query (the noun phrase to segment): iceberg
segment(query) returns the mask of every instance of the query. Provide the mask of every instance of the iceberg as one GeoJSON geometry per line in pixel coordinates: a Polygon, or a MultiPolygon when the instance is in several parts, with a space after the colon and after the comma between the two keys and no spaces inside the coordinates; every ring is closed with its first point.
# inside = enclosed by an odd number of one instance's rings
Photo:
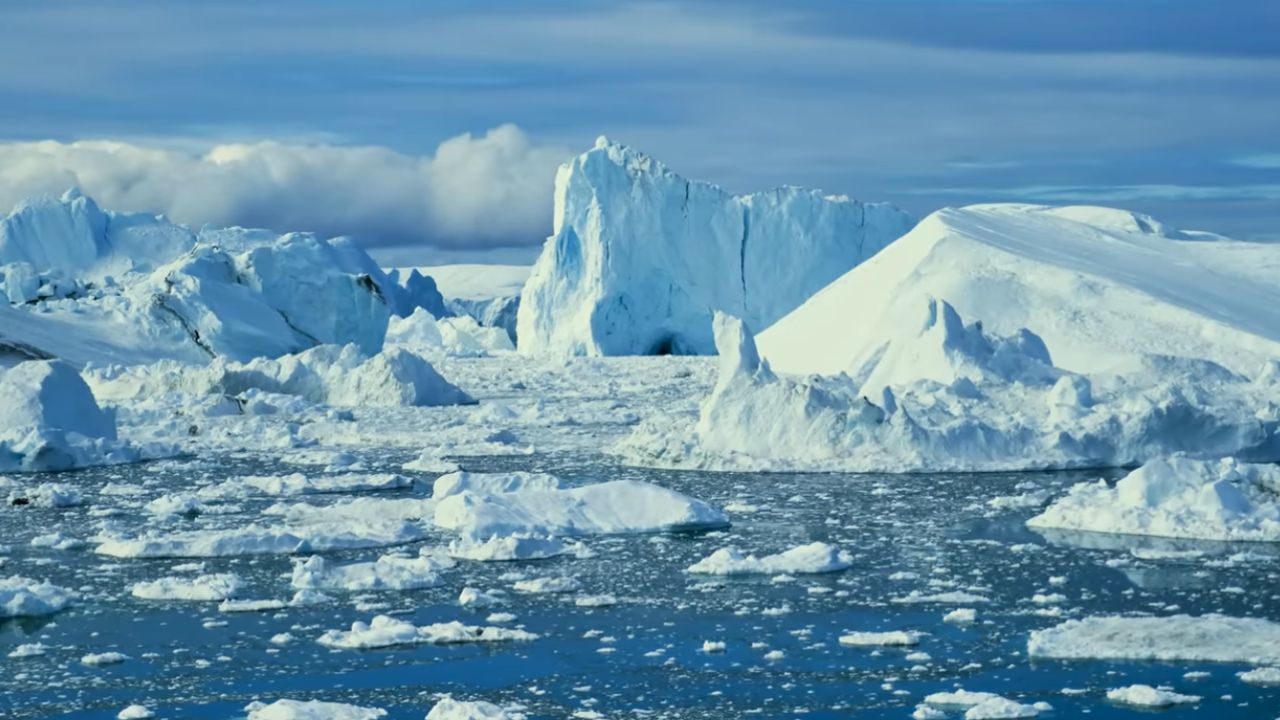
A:
{"type": "Polygon", "coordinates": [[[244,708],[247,714],[246,720],[377,720],[386,716],[386,711],[380,708],[372,708],[343,703],[314,700],[304,701],[289,699],[280,699],[268,704],[259,701],[251,703],[244,708]]]}
{"type": "Polygon", "coordinates": [[[1208,461],[1175,456],[1154,459],[1128,474],[1112,487],[1104,480],[1074,485],[1066,495],[1026,522],[1029,527],[1206,540],[1280,542],[1280,465],[1243,463],[1231,458],[1208,461]]]}
{"type": "Polygon", "coordinates": [[[686,180],[656,161],[632,149],[600,138],[594,148],[559,168],[555,184],[553,231],[522,290],[517,319],[518,346],[521,353],[592,356],[713,353],[711,320],[713,311],[735,314],[756,327],[767,327],[849,269],[858,265],[911,228],[911,218],[888,204],[864,204],[844,197],[791,187],[737,197],[714,185],[686,180]]]}
{"type": "Polygon", "coordinates": [[[115,413],[100,407],[88,385],[73,367],[62,361],[28,361],[6,370],[0,368],[0,471],[59,471],[98,465],[133,462],[142,458],[139,448],[118,440],[115,413]]]}
{"type": "Polygon", "coordinates": [[[16,306],[0,308],[0,351],[28,358],[60,357],[75,364],[135,363],[171,359],[200,364],[216,357],[242,361],[300,352],[318,345],[352,343],[369,356],[380,351],[390,315],[408,315],[420,304],[439,305],[420,278],[402,287],[349,238],[323,239],[309,233],[279,234],[243,228],[206,228],[196,232],[159,216],[107,212],[76,191],[57,199],[38,197],[22,202],[0,222],[0,293],[16,306]]]}
{"type": "Polygon", "coordinates": [[[739,319],[718,314],[714,324],[721,359],[719,379],[691,425],[664,418],[646,421],[614,449],[632,464],[729,470],[793,470],[869,472],[984,471],[1130,466],[1178,452],[1208,459],[1233,456],[1250,461],[1280,460],[1280,387],[1260,371],[1253,380],[1210,361],[1146,354],[1116,373],[1084,375],[1059,367],[1045,340],[1025,327],[1001,336],[979,321],[966,323],[950,302],[925,295],[902,305],[880,340],[838,374],[799,376],[778,373],[760,352],[749,327],[739,319]]]}
{"type": "Polygon", "coordinates": [[[1280,354],[1280,290],[1274,280],[1280,249],[1275,243],[1238,242],[1201,233],[1174,230],[1150,217],[1111,208],[996,204],[938,210],[869,261],[851,269],[771,327],[739,313],[760,334],[757,347],[775,371],[794,375],[852,373],[916,310],[919,297],[944,298],[961,316],[981,320],[986,332],[1010,338],[1028,327],[1052,350],[1056,366],[1078,373],[1112,372],[1121,363],[1152,355],[1207,360],[1247,376],[1280,354]]]}
{"type": "Polygon", "coordinates": [[[319,643],[328,647],[344,649],[366,649],[418,644],[449,644],[529,641],[538,639],[538,635],[521,630],[487,626],[469,626],[457,621],[418,626],[403,620],[384,615],[375,616],[368,624],[358,621],[352,624],[350,631],[328,630],[317,639],[319,643]]]}

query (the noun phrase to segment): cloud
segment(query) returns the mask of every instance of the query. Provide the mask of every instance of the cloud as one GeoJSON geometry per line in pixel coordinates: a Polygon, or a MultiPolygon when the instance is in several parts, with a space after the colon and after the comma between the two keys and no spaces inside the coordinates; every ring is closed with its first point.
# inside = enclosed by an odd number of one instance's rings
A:
{"type": "Polygon", "coordinates": [[[1280,200],[1280,184],[1259,184],[1220,186],[1200,186],[1165,184],[1142,184],[1137,185],[1085,186],[1062,186],[1042,185],[1002,188],[967,187],[925,188],[913,190],[914,194],[927,195],[977,197],[991,199],[1033,201],[1049,203],[1152,201],[1239,201],[1280,200]]]}
{"type": "Polygon", "coordinates": [[[35,193],[57,194],[75,185],[110,209],[163,213],[180,223],[267,227],[278,231],[308,230],[327,235],[351,234],[367,246],[428,244],[448,248],[481,248],[539,243],[550,232],[552,192],[555,168],[572,154],[567,148],[534,144],[521,129],[507,123],[478,136],[463,134],[444,141],[430,156],[405,154],[385,147],[262,142],[215,145],[203,152],[114,141],[0,143],[0,208],[35,193]]]}
{"type": "Polygon", "coordinates": [[[1280,153],[1273,154],[1265,154],[1245,156],[1231,159],[1229,162],[1234,165],[1255,169],[1280,169],[1280,153]]]}

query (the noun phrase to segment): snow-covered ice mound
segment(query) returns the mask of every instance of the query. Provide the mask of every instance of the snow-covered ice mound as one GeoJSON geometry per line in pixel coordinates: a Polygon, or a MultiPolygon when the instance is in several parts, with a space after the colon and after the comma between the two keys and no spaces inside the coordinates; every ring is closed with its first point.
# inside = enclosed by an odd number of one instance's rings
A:
{"type": "Polygon", "coordinates": [[[538,635],[521,630],[487,626],[469,626],[457,621],[418,626],[403,620],[380,614],[367,623],[356,621],[349,631],[337,630],[328,630],[318,638],[318,642],[329,647],[347,649],[365,649],[417,644],[450,644],[525,641],[537,640],[538,635]]]}
{"type": "Polygon", "coordinates": [[[322,345],[297,354],[273,358],[259,358],[243,363],[217,358],[204,367],[168,361],[130,367],[113,366],[87,371],[86,377],[100,397],[114,402],[175,400],[184,404],[190,396],[227,396],[239,400],[240,404],[263,395],[299,397],[309,402],[339,406],[431,406],[475,403],[469,395],[443,378],[427,360],[403,348],[390,348],[369,356],[354,345],[338,346],[322,345]]]}
{"type": "Polygon", "coordinates": [[[340,590],[351,592],[378,590],[407,590],[436,587],[444,582],[440,574],[455,564],[447,558],[431,555],[408,557],[396,555],[385,555],[372,562],[365,562],[342,565],[335,565],[317,555],[294,565],[291,581],[293,588],[302,589],[340,590]]]}
{"type": "Polygon", "coordinates": [[[745,554],[735,548],[722,548],[689,567],[687,572],[718,575],[801,573],[805,574],[834,572],[849,568],[852,563],[852,555],[823,542],[814,542],[779,553],[760,557],[745,554]]]}
{"type": "Polygon", "coordinates": [[[454,530],[465,538],[481,542],[494,536],[526,535],[552,537],[695,530],[728,526],[728,520],[724,513],[704,502],[656,485],[635,481],[613,481],[568,489],[528,490],[479,494],[466,491],[444,497],[436,506],[434,521],[438,527],[454,530]]]}
{"type": "Polygon", "coordinates": [[[45,581],[38,582],[21,576],[14,575],[0,578],[0,619],[9,618],[42,616],[56,613],[64,609],[75,596],[73,592],[45,581]]]}
{"type": "Polygon", "coordinates": [[[196,232],[158,216],[104,212],[90,199],[72,191],[59,200],[37,197],[19,204],[10,215],[0,220],[0,294],[19,307],[0,307],[0,352],[31,357],[60,357],[74,363],[135,363],[167,358],[202,363],[214,356],[240,360],[294,353],[322,344],[354,344],[370,355],[381,349],[390,314],[409,314],[419,303],[431,300],[387,276],[367,254],[346,237],[326,240],[307,233],[278,234],[263,230],[206,228],[196,232]]]}
{"type": "Polygon", "coordinates": [[[450,698],[444,698],[437,702],[427,714],[426,720],[515,720],[523,715],[513,715],[506,712],[499,706],[483,701],[461,701],[450,698]]]}
{"type": "Polygon", "coordinates": [[[737,197],[716,186],[687,180],[645,155],[601,137],[595,147],[561,167],[556,177],[553,231],[522,292],[516,325],[520,352],[580,355],[710,354],[714,350],[710,324],[713,311],[730,312],[761,328],[773,323],[850,268],[858,265],[910,228],[910,218],[888,204],[863,204],[844,197],[791,187],[737,197]]]}
{"type": "Polygon", "coordinates": [[[1028,655],[1034,658],[1227,662],[1269,665],[1280,664],[1280,624],[1260,618],[1242,618],[1217,615],[1194,616],[1175,615],[1163,617],[1135,617],[1099,616],[1067,621],[1057,626],[1032,632],[1028,641],[1028,655]]]}
{"type": "Polygon", "coordinates": [[[245,707],[247,715],[246,720],[379,720],[387,715],[386,710],[343,703],[314,700],[304,701],[289,699],[280,699],[270,703],[254,702],[245,707]]]}
{"type": "Polygon", "coordinates": [[[1280,354],[1280,285],[1274,281],[1280,266],[1280,244],[1203,240],[1206,234],[1177,232],[1148,217],[1121,210],[1091,207],[1052,207],[1010,204],[947,208],[934,213],[871,260],[849,271],[772,327],[746,318],[751,327],[764,330],[758,339],[760,351],[776,371],[794,374],[853,372],[915,309],[916,298],[926,295],[946,299],[963,317],[980,319],[987,331],[1007,338],[1028,327],[1044,340],[1059,367],[1078,372],[1109,371],[1118,361],[1150,354],[1209,360],[1245,375],[1280,354]]]}
{"type": "Polygon", "coordinates": [[[100,408],[89,387],[73,367],[61,361],[27,361],[7,370],[0,369],[0,471],[57,471],[96,465],[137,461],[142,455],[139,449],[117,439],[116,419],[113,411],[100,408]]]}
{"type": "Polygon", "coordinates": [[[463,357],[482,357],[514,351],[515,347],[506,331],[498,327],[485,327],[469,316],[448,317],[437,319],[424,309],[418,308],[409,316],[402,318],[392,318],[388,325],[385,344],[390,347],[402,347],[431,356],[440,355],[463,357]]]}
{"type": "Polygon", "coordinates": [[[1152,460],[1121,479],[1112,488],[1105,480],[1075,485],[1066,496],[1053,503],[1041,514],[1027,521],[1028,527],[1227,541],[1259,541],[1280,542],[1280,466],[1243,463],[1233,459],[1205,461],[1175,456],[1152,460]]]}
{"type": "Polygon", "coordinates": [[[214,602],[226,600],[235,596],[242,588],[242,581],[237,575],[230,573],[220,573],[191,577],[172,576],[136,583],[129,589],[134,597],[148,600],[169,601],[173,600],[214,602]]]}
{"type": "Polygon", "coordinates": [[[198,497],[213,499],[242,497],[250,495],[288,496],[383,491],[412,487],[412,480],[402,475],[394,474],[369,474],[351,473],[335,475],[308,476],[301,473],[279,476],[244,476],[201,488],[197,493],[198,497]]]}
{"type": "Polygon", "coordinates": [[[714,324],[722,363],[719,379],[692,428],[665,417],[646,422],[616,449],[631,462],[643,465],[688,466],[719,470],[796,469],[830,471],[980,471],[1132,465],[1180,451],[1203,457],[1235,456],[1255,460],[1280,459],[1280,386],[1260,375],[1256,382],[1210,362],[1147,355],[1122,374],[1085,376],[1055,366],[1049,349],[1037,335],[1023,328],[1008,335],[995,335],[979,322],[965,324],[956,310],[945,301],[922,296],[870,352],[851,364],[851,374],[799,377],[776,374],[768,361],[761,359],[749,328],[739,320],[718,314],[714,324]]]}

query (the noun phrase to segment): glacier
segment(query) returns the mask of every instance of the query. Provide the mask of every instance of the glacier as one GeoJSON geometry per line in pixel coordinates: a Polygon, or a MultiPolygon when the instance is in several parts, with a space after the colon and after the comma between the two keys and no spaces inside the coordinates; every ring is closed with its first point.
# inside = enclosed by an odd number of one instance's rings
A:
{"type": "Polygon", "coordinates": [[[767,327],[850,268],[866,260],[911,227],[911,218],[891,205],[861,202],[792,187],[737,197],[712,184],[687,180],[646,155],[601,137],[593,148],[560,168],[555,182],[553,231],[521,292],[516,335],[521,353],[590,356],[714,353],[711,316],[716,310],[739,316],[755,327],[767,327]]]}

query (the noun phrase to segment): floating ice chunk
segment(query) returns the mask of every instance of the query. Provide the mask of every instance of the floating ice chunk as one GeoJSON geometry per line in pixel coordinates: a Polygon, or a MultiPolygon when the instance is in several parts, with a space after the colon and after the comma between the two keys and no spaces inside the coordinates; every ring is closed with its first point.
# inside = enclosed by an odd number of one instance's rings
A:
{"type": "Polygon", "coordinates": [[[839,644],[847,646],[913,646],[919,643],[922,633],[915,631],[885,631],[881,632],[855,632],[846,634],[839,637],[839,644]]]}
{"type": "Polygon", "coordinates": [[[108,539],[94,549],[97,554],[118,557],[154,558],[169,557],[210,557],[264,554],[291,554],[400,545],[425,537],[425,529],[420,524],[397,520],[369,521],[355,523],[317,523],[278,527],[250,526],[217,530],[188,531],[169,534],[151,534],[137,538],[108,539]]]}
{"type": "Polygon", "coordinates": [[[795,547],[778,554],[764,556],[746,555],[734,548],[722,548],[687,568],[687,572],[720,575],[795,573],[825,573],[843,570],[851,566],[853,558],[849,553],[821,541],[795,547]]]}
{"type": "Polygon", "coordinates": [[[375,720],[387,716],[385,710],[335,702],[316,701],[301,701],[289,699],[280,699],[268,704],[254,702],[245,707],[247,714],[247,720],[375,720]]]}
{"type": "Polygon", "coordinates": [[[407,590],[436,587],[443,583],[441,573],[455,565],[449,558],[427,555],[412,558],[395,555],[385,555],[372,562],[365,562],[343,565],[333,565],[320,556],[315,556],[294,565],[291,583],[294,588],[329,589],[351,592],[378,590],[407,590]]]}
{"type": "Polygon", "coordinates": [[[726,643],[722,641],[712,641],[708,640],[703,642],[701,649],[703,653],[720,653],[726,651],[726,643]]]}
{"type": "Polygon", "coordinates": [[[482,542],[467,538],[451,541],[448,548],[449,555],[455,558],[477,561],[504,561],[545,559],[574,551],[573,547],[558,539],[527,536],[507,535],[509,536],[493,536],[482,542]]]}
{"type": "Polygon", "coordinates": [[[155,515],[197,515],[205,510],[203,502],[200,497],[194,494],[182,492],[184,493],[167,493],[144,504],[144,510],[155,515]]]}
{"type": "Polygon", "coordinates": [[[1280,466],[1243,463],[1230,459],[1207,461],[1174,456],[1150,461],[1127,475],[1112,488],[1104,481],[1078,484],[1041,514],[1026,521],[1031,528],[1058,528],[1085,531],[1231,541],[1280,541],[1280,466]]]}
{"type": "Polygon", "coordinates": [[[1067,621],[1054,627],[1031,632],[1028,642],[1028,654],[1033,657],[1072,659],[1091,659],[1235,662],[1267,665],[1280,663],[1280,624],[1259,618],[1242,618],[1213,615],[1197,616],[1175,615],[1163,617],[1137,617],[1097,616],[1067,621]]]}
{"type": "Polygon", "coordinates": [[[1047,703],[1025,704],[1006,698],[998,696],[984,700],[968,708],[964,715],[964,720],[999,720],[1038,717],[1041,713],[1052,709],[1047,703]]]}
{"type": "Polygon", "coordinates": [[[45,581],[39,582],[17,575],[0,578],[0,619],[5,618],[39,616],[54,614],[64,609],[75,596],[73,592],[45,581]]]}
{"type": "Polygon", "coordinates": [[[208,497],[236,497],[251,493],[256,493],[273,496],[286,496],[340,493],[368,492],[401,489],[412,486],[411,478],[396,474],[348,474],[309,476],[299,473],[280,476],[242,476],[201,490],[201,495],[208,497]]]}
{"type": "Polygon", "coordinates": [[[934,706],[948,708],[969,708],[987,701],[1000,698],[998,694],[987,692],[960,690],[932,693],[924,698],[925,703],[934,706]]]}
{"type": "Polygon", "coordinates": [[[971,608],[958,608],[946,613],[943,617],[943,622],[954,624],[970,624],[976,621],[976,610],[971,608]]]}
{"type": "Polygon", "coordinates": [[[131,704],[119,712],[116,716],[117,720],[148,720],[155,717],[155,713],[145,706],[140,704],[131,704]]]}
{"type": "Polygon", "coordinates": [[[421,453],[413,460],[402,465],[402,470],[429,473],[450,473],[459,471],[458,463],[441,458],[434,451],[426,450],[421,453]]]}
{"type": "Polygon", "coordinates": [[[255,612],[265,612],[283,609],[289,606],[287,602],[271,599],[254,599],[232,600],[228,599],[221,602],[218,607],[218,611],[224,613],[255,612]]]}
{"type": "Polygon", "coordinates": [[[595,595],[583,596],[575,598],[574,604],[579,607],[599,608],[600,607],[610,607],[618,604],[618,600],[614,595],[608,594],[595,595]]]}
{"type": "Polygon", "coordinates": [[[1259,685],[1270,686],[1280,685],[1280,667],[1262,667],[1237,673],[1240,680],[1246,683],[1259,685]]]}
{"type": "Polygon", "coordinates": [[[101,653],[84,655],[81,659],[81,663],[88,666],[99,666],[123,663],[131,658],[123,653],[113,651],[101,653]]]}
{"type": "Polygon", "coordinates": [[[409,622],[384,615],[378,615],[368,624],[358,621],[352,624],[350,631],[328,630],[317,640],[322,644],[333,648],[354,649],[376,648],[413,644],[445,644],[529,641],[537,639],[538,635],[520,630],[495,627],[467,626],[460,622],[439,623],[418,627],[409,622]]]}
{"type": "Polygon", "coordinates": [[[471,587],[466,587],[460,592],[458,600],[459,605],[466,607],[485,607],[500,603],[503,599],[499,592],[487,592],[471,587]]]}
{"type": "Polygon", "coordinates": [[[79,490],[69,485],[61,483],[43,483],[28,490],[11,492],[9,498],[10,504],[17,504],[17,500],[26,500],[28,504],[35,507],[54,508],[65,508],[82,506],[87,503],[79,490]]]}
{"type": "Polygon", "coordinates": [[[574,592],[582,588],[581,582],[571,577],[559,576],[557,577],[543,577],[517,581],[513,587],[516,591],[531,594],[548,594],[574,592]]]}
{"type": "Polygon", "coordinates": [[[470,492],[445,497],[437,505],[434,517],[437,526],[458,531],[465,536],[484,538],[499,535],[581,536],[586,535],[694,530],[728,526],[728,520],[722,512],[703,502],[656,485],[635,481],[613,481],[564,490],[527,491],[478,495],[470,492]]]}
{"type": "Polygon", "coordinates": [[[49,647],[39,642],[21,644],[8,653],[6,657],[10,659],[21,659],[46,655],[49,647]]]}
{"type": "Polygon", "coordinates": [[[1113,702],[1136,707],[1155,708],[1169,707],[1180,704],[1192,704],[1200,702],[1202,697],[1193,695],[1186,695],[1141,684],[1136,684],[1130,686],[1109,690],[1107,694],[1107,699],[1113,702]]]}
{"type": "Polygon", "coordinates": [[[965,604],[990,603],[989,599],[983,596],[964,591],[951,591],[928,594],[917,590],[913,590],[905,596],[891,597],[890,602],[897,604],[965,604]]]}
{"type": "Polygon", "coordinates": [[[136,583],[131,588],[131,594],[135,597],[150,600],[223,601],[236,595],[242,587],[242,581],[237,575],[230,573],[218,573],[198,576],[194,578],[174,577],[164,577],[156,580],[136,583]]]}
{"type": "Polygon", "coordinates": [[[460,701],[449,698],[443,698],[437,702],[427,714],[426,720],[516,720],[517,716],[507,713],[499,706],[483,701],[460,701]]]}

